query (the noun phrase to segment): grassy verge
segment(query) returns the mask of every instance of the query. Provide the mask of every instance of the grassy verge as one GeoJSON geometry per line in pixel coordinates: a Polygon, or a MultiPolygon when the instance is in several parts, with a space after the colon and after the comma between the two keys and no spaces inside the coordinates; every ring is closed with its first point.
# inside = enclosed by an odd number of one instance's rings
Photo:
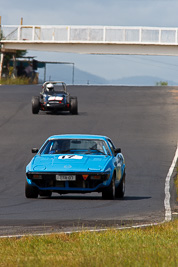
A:
{"type": "Polygon", "coordinates": [[[178,266],[178,240],[177,236],[178,230],[178,220],[153,227],[148,227],[143,229],[115,230],[110,229],[105,232],[88,232],[74,233],[70,235],[62,234],[53,234],[49,236],[45,236],[37,237],[33,236],[29,237],[24,237],[20,239],[13,238],[0,239],[0,266],[70,266],[74,267],[87,266],[139,266],[178,266]]]}
{"type": "Polygon", "coordinates": [[[0,79],[0,84],[5,85],[18,85],[29,84],[29,79],[27,78],[4,78],[0,79]]]}

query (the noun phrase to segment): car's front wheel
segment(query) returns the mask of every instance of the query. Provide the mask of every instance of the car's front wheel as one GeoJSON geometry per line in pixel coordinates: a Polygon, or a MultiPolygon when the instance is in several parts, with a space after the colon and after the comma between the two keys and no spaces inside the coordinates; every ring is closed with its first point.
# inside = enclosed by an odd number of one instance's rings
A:
{"type": "Polygon", "coordinates": [[[33,186],[28,184],[26,180],[25,189],[25,194],[26,198],[38,198],[38,192],[39,194],[38,189],[39,188],[37,188],[33,186]]]}
{"type": "Polygon", "coordinates": [[[113,175],[110,185],[102,191],[102,198],[105,199],[114,199],[115,197],[115,175],[113,175]]]}
{"type": "Polygon", "coordinates": [[[70,110],[71,114],[75,114],[74,115],[78,114],[78,105],[77,98],[76,97],[72,97],[71,99],[70,97],[70,110]]]}
{"type": "Polygon", "coordinates": [[[118,187],[116,187],[116,189],[115,194],[117,198],[123,198],[125,193],[125,175],[126,177],[125,173],[125,171],[122,178],[122,179],[118,187]]]}
{"type": "Polygon", "coordinates": [[[40,109],[40,104],[39,97],[33,96],[32,99],[32,113],[34,114],[38,114],[40,109]]]}

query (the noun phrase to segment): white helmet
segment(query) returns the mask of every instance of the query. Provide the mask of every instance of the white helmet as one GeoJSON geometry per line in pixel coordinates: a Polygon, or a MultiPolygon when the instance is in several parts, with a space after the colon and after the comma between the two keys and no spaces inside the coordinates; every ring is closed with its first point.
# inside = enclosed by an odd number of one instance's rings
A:
{"type": "Polygon", "coordinates": [[[51,83],[50,83],[46,85],[46,90],[50,92],[51,91],[53,91],[54,87],[55,86],[51,83]]]}

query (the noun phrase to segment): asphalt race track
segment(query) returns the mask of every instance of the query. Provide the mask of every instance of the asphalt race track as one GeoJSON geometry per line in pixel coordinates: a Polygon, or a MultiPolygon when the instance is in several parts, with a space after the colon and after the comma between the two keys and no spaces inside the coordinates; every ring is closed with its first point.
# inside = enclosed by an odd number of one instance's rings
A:
{"type": "MultiPolygon", "coordinates": [[[[40,93],[42,87],[38,85],[20,86],[0,86],[0,187],[0,235],[24,233],[63,231],[88,227],[93,228],[146,223],[163,221],[165,217],[164,201],[165,195],[164,191],[165,179],[174,156],[176,150],[178,137],[178,87],[151,87],[93,86],[74,86],[69,87],[70,94],[78,97],[79,115],[71,115],[67,113],[53,114],[41,112],[37,115],[33,115],[31,111],[31,97],[40,93]],[[51,199],[44,198],[32,199],[26,199],[24,194],[25,176],[25,167],[34,155],[30,152],[32,147],[40,147],[51,134],[78,133],[100,134],[108,136],[112,139],[116,146],[121,148],[126,160],[126,192],[124,200],[102,200],[101,194],[95,193],[83,195],[79,194],[63,195],[54,194],[51,199]]],[[[172,208],[174,203],[174,196],[173,182],[171,182],[171,202],[172,208]]]]}

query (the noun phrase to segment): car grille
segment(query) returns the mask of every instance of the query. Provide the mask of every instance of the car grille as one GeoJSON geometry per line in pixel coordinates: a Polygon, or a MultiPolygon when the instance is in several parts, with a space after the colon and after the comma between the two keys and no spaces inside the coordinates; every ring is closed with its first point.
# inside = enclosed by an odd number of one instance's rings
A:
{"type": "Polygon", "coordinates": [[[107,180],[107,175],[102,175],[100,179],[91,179],[91,175],[88,176],[86,180],[84,180],[82,174],[75,174],[76,176],[76,180],[74,181],[56,181],[56,175],[54,174],[41,174],[42,178],[41,179],[33,178],[32,174],[26,176],[30,179],[38,186],[44,188],[49,187],[71,188],[71,189],[78,188],[90,188],[90,189],[94,188],[100,184],[104,181],[107,180]]]}
{"type": "Polygon", "coordinates": [[[56,100],[52,101],[48,101],[49,104],[59,104],[59,101],[54,101],[56,100]]]}

